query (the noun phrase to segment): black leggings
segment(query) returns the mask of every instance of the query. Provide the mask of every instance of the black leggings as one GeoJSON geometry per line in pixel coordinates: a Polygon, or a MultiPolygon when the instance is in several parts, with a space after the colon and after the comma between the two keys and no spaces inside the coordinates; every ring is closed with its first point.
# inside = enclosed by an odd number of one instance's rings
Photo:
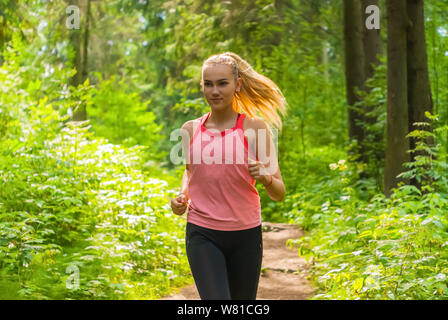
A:
{"type": "Polygon", "coordinates": [[[237,299],[252,300],[256,299],[261,266],[263,249],[261,225],[250,229],[235,231],[222,231],[205,228],[191,223],[187,223],[186,232],[186,251],[191,270],[201,299],[214,300],[224,300],[237,299]]]}

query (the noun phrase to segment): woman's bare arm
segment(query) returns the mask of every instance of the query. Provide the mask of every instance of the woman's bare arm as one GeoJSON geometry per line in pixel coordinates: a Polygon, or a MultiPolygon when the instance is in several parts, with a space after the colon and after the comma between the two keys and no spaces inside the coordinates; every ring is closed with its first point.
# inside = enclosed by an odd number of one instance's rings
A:
{"type": "Polygon", "coordinates": [[[185,194],[188,202],[189,198],[190,199],[188,191],[188,185],[190,177],[190,175],[189,164],[186,164],[186,168],[185,168],[181,184],[180,192],[178,193],[183,194],[185,194]]]}
{"type": "Polygon", "coordinates": [[[181,132],[182,138],[182,144],[184,155],[185,155],[186,165],[183,175],[180,189],[179,193],[175,198],[171,199],[171,207],[174,213],[178,215],[184,214],[188,205],[188,201],[190,198],[188,190],[188,186],[190,177],[190,164],[188,163],[189,147],[190,142],[192,137],[192,121],[188,121],[180,128],[184,131],[181,132]]]}
{"type": "Polygon", "coordinates": [[[249,142],[249,144],[255,145],[257,159],[251,159],[249,166],[249,171],[254,178],[265,186],[265,189],[270,198],[275,201],[280,201],[284,198],[286,191],[278,163],[278,161],[274,143],[271,136],[270,131],[266,124],[260,119],[251,119],[248,124],[248,127],[254,129],[255,133],[255,139],[252,138],[252,143],[249,142]]]}
{"type": "Polygon", "coordinates": [[[182,127],[181,129],[184,130],[185,135],[182,136],[182,146],[184,154],[186,166],[184,172],[181,184],[180,193],[186,194],[187,200],[191,197],[189,197],[188,188],[188,183],[190,178],[190,174],[189,153],[190,143],[193,137],[193,132],[195,123],[193,122],[195,121],[187,121],[182,127]]]}

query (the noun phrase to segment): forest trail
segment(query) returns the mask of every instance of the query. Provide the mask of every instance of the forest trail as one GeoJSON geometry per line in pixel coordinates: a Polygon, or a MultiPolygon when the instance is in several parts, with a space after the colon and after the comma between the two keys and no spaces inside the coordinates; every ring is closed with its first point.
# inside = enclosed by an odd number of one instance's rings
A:
{"type": "MultiPolygon", "coordinates": [[[[300,258],[296,249],[290,249],[286,244],[287,239],[294,239],[303,236],[303,231],[293,224],[263,222],[263,250],[262,271],[259,282],[259,286],[257,294],[257,300],[269,299],[276,300],[304,300],[310,297],[314,294],[314,288],[311,282],[307,279],[309,267],[304,258],[300,258]]],[[[179,293],[162,298],[165,300],[196,300],[201,299],[194,284],[180,289],[179,293]]]]}

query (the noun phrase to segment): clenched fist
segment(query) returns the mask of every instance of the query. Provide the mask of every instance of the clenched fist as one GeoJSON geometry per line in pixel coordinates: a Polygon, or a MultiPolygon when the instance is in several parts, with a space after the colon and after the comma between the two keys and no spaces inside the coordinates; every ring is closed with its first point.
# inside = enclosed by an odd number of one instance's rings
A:
{"type": "Polygon", "coordinates": [[[181,193],[176,198],[172,198],[171,201],[171,208],[174,214],[178,215],[182,215],[185,213],[188,203],[188,202],[187,198],[185,194],[181,193]]]}
{"type": "Polygon", "coordinates": [[[270,176],[267,173],[264,165],[260,162],[249,158],[248,165],[249,174],[256,180],[264,185],[268,184],[270,180],[270,176]]]}

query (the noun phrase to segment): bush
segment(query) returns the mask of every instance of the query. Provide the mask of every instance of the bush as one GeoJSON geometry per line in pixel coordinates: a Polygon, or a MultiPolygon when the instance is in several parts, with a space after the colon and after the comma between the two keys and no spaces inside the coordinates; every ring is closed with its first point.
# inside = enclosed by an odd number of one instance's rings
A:
{"type": "MultiPolygon", "coordinates": [[[[342,161],[330,165],[335,177],[327,182],[331,185],[340,183],[342,192],[338,198],[328,200],[320,206],[307,207],[308,211],[291,210],[290,215],[311,228],[308,234],[303,238],[290,240],[289,244],[298,248],[299,254],[313,264],[311,271],[314,280],[320,291],[312,299],[447,299],[448,252],[445,248],[448,244],[448,220],[445,214],[448,210],[448,191],[445,174],[447,157],[437,153],[437,158],[429,161],[433,153],[428,155],[419,157],[415,163],[406,165],[412,170],[404,172],[402,176],[415,177],[422,182],[422,191],[411,185],[400,184],[387,199],[380,193],[366,200],[360,198],[355,188],[346,182],[357,180],[348,178],[357,172],[353,163],[342,161]]],[[[423,140],[427,135],[414,130],[411,134],[423,140]]],[[[426,146],[425,150],[437,152],[437,148],[426,146]]],[[[421,148],[424,143],[420,141],[417,145],[421,148]]]]}
{"type": "Polygon", "coordinates": [[[0,299],[155,299],[168,292],[174,287],[191,281],[183,240],[185,221],[171,213],[167,199],[174,194],[172,184],[176,179],[162,170],[144,164],[148,146],[122,146],[113,144],[102,138],[96,138],[90,129],[89,122],[67,122],[68,116],[60,116],[87,89],[88,83],[66,93],[63,102],[55,94],[59,90],[52,90],[47,97],[40,97],[41,93],[28,83],[16,80],[26,81],[28,69],[21,69],[17,52],[12,50],[0,70],[0,81],[4,84],[0,95],[0,299]]]}

